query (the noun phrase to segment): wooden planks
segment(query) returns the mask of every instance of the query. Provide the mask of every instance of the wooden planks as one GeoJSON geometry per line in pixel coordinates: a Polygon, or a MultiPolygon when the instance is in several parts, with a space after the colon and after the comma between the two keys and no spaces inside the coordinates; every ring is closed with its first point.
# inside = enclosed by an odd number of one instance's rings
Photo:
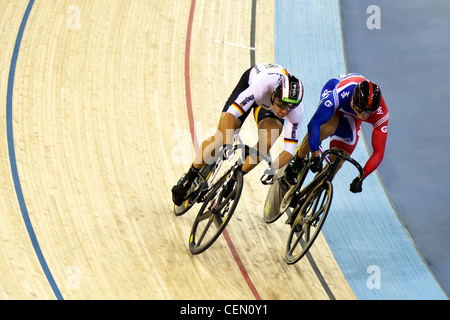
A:
{"type": "MultiPolygon", "coordinates": [[[[192,161],[193,150],[187,113],[185,82],[186,37],[191,1],[181,0],[168,2],[156,1],[79,1],[38,1],[33,7],[22,42],[15,77],[13,110],[14,132],[18,172],[27,209],[44,257],[64,299],[255,299],[255,295],[246,282],[223,236],[210,250],[199,256],[191,256],[186,245],[195,210],[179,218],[173,216],[170,189],[192,161]]],[[[230,1],[196,1],[190,52],[190,84],[195,128],[199,142],[215,129],[222,106],[244,70],[250,66],[250,33],[252,2],[230,1]]],[[[281,259],[288,229],[281,223],[266,226],[262,219],[263,203],[267,189],[258,182],[263,168],[258,168],[247,177],[242,202],[227,230],[246,272],[262,299],[330,299],[311,264],[305,260],[290,268],[281,259]]],[[[1,192],[2,252],[1,293],[3,298],[50,299],[54,296],[39,266],[25,230],[10,177],[7,151],[4,147],[1,154],[3,174],[1,192]]],[[[257,62],[273,61],[273,2],[258,0],[256,9],[255,56],[257,62]]],[[[355,298],[325,244],[322,240],[313,256],[327,284],[337,299],[355,298]]],[[[25,5],[5,4],[1,22],[6,29],[17,30],[25,5]]],[[[2,51],[8,53],[1,61],[0,72],[2,83],[6,81],[16,30],[0,40],[2,51]]],[[[249,117],[243,135],[249,142],[256,137],[254,121],[249,117]]],[[[7,93],[2,84],[2,98],[7,93]]]]}

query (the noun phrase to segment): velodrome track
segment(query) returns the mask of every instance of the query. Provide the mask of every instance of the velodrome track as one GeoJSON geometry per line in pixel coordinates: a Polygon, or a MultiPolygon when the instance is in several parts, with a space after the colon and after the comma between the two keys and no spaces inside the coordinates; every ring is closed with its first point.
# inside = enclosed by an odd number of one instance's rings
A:
{"type": "MultiPolygon", "coordinates": [[[[176,0],[172,1],[78,0],[72,1],[30,0],[12,1],[0,0],[0,50],[0,92],[2,128],[0,214],[0,299],[283,299],[294,300],[317,299],[448,299],[427,267],[393,208],[377,175],[373,175],[364,184],[374,192],[354,195],[347,191],[354,174],[347,166],[339,173],[333,207],[322,235],[311,250],[312,259],[304,259],[292,267],[283,262],[283,251],[288,230],[282,222],[266,225],[262,219],[264,201],[268,188],[258,183],[264,167],[257,168],[247,176],[242,200],[225,234],[206,252],[199,256],[191,256],[187,246],[193,211],[181,217],[173,216],[170,189],[189,165],[200,142],[215,130],[220,110],[243,71],[255,62],[276,61],[301,77],[305,84],[306,120],[312,116],[321,86],[328,78],[346,72],[338,0],[311,1],[236,1],[176,0]],[[374,276],[381,276],[378,288],[370,285],[374,276]]],[[[255,125],[249,117],[242,134],[249,144],[255,141],[255,125]]],[[[361,142],[354,154],[362,163],[368,157],[365,145],[361,142]]]]}

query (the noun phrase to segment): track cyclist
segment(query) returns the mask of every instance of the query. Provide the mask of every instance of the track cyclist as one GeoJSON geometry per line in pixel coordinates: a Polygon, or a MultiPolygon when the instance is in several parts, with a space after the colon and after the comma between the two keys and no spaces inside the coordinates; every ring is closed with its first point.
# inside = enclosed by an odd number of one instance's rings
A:
{"type": "MultiPolygon", "coordinates": [[[[275,170],[285,165],[292,159],[299,139],[299,131],[303,116],[304,107],[302,101],[304,91],[302,82],[280,65],[268,63],[261,63],[254,66],[244,72],[240,80],[227,101],[222,111],[216,133],[211,138],[204,140],[191,166],[172,189],[172,196],[174,204],[180,206],[186,198],[187,192],[198,174],[200,169],[214,157],[215,153],[223,146],[226,158],[231,158],[234,134],[241,127],[248,116],[252,111],[258,128],[258,142],[256,147],[260,152],[267,153],[282,132],[285,121],[284,148],[273,164],[275,170]]],[[[243,173],[247,173],[257,165],[257,161],[251,161],[248,157],[242,167],[243,173]]]]}
{"type": "MultiPolygon", "coordinates": [[[[373,152],[364,167],[364,177],[357,176],[350,185],[350,191],[354,193],[361,192],[363,180],[378,167],[384,157],[389,117],[389,112],[378,85],[366,79],[361,75],[352,73],[330,79],[321,90],[321,98],[318,108],[308,125],[308,132],[300,145],[296,154],[286,167],[284,178],[291,184],[296,184],[297,175],[305,164],[304,158],[311,150],[311,163],[310,168],[312,172],[319,172],[322,168],[322,164],[319,159],[319,146],[322,140],[330,137],[330,148],[344,151],[349,157],[356,147],[359,137],[362,120],[373,125],[372,138],[373,152]]],[[[339,168],[343,165],[341,161],[339,168]]]]}

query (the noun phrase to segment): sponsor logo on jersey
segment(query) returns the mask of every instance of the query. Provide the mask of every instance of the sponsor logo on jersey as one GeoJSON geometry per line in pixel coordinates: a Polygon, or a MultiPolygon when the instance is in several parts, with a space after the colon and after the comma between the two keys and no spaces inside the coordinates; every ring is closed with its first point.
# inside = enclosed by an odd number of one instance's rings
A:
{"type": "Polygon", "coordinates": [[[292,129],[291,138],[294,139],[296,138],[296,133],[298,129],[298,123],[294,123],[292,127],[292,129]]]}
{"type": "Polygon", "coordinates": [[[251,96],[244,98],[244,100],[240,103],[242,107],[246,107],[244,106],[247,105],[249,102],[254,100],[255,99],[253,94],[252,96],[251,94],[251,96]]]}
{"type": "Polygon", "coordinates": [[[350,95],[350,92],[349,91],[345,91],[341,93],[341,98],[344,99],[350,95]]]}

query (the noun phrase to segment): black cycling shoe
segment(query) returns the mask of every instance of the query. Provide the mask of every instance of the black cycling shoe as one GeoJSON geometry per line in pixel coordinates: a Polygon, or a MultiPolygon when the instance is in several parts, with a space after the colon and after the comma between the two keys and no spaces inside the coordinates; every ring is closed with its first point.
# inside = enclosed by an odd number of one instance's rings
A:
{"type": "Polygon", "coordinates": [[[304,159],[296,156],[293,157],[293,158],[288,164],[285,170],[284,175],[284,180],[290,184],[291,185],[296,185],[297,183],[297,179],[298,175],[304,167],[305,163],[304,159]]]}
{"type": "Polygon", "coordinates": [[[193,180],[187,179],[187,174],[184,174],[177,183],[172,189],[172,198],[175,205],[180,206],[187,198],[187,194],[192,184],[193,180]]]}

